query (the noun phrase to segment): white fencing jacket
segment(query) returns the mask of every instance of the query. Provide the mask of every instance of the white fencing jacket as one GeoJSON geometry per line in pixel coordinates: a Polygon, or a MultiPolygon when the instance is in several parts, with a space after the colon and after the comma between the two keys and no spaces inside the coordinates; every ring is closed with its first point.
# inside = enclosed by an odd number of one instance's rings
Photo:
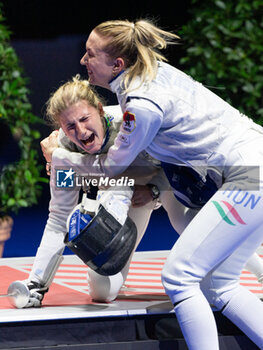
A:
{"type": "MultiPolygon", "coordinates": [[[[110,84],[112,92],[116,93],[119,102],[123,112],[128,112],[128,119],[132,119],[129,128],[125,119],[116,138],[107,155],[100,156],[94,163],[85,161],[88,166],[96,165],[99,172],[105,170],[110,173],[110,167],[117,164],[123,166],[118,168],[120,173],[130,164],[142,150],[146,150],[149,154],[163,162],[188,166],[194,168],[205,167],[210,164],[223,166],[226,161],[228,152],[236,143],[246,139],[246,133],[248,129],[253,128],[263,133],[263,129],[208,89],[184,73],[168,64],[160,62],[158,67],[157,76],[150,84],[145,83],[140,87],[125,94],[123,87],[123,79],[126,73],[125,71],[113,80],[110,84]]],[[[138,78],[131,88],[136,88],[140,82],[138,78]]]]}
{"type": "MultiPolygon", "coordinates": [[[[217,188],[221,187],[223,180],[223,169],[228,163],[228,155],[230,150],[241,145],[246,142],[249,130],[257,131],[262,136],[263,128],[241,113],[208,89],[181,71],[163,62],[159,62],[156,78],[149,84],[145,83],[140,86],[139,77],[130,87],[130,92],[124,92],[123,82],[126,72],[124,71],[110,83],[111,90],[116,94],[123,113],[123,121],[114,143],[109,149],[107,154],[97,156],[95,161],[81,157],[74,163],[82,166],[93,167],[94,171],[104,172],[112,176],[122,172],[127,168],[141,151],[146,150],[150,155],[164,163],[168,163],[180,167],[176,175],[183,174],[182,167],[201,177],[205,184],[208,169],[212,167],[219,167],[214,179],[217,188]]],[[[176,188],[175,192],[183,192],[183,197],[187,198],[189,190],[176,188]]],[[[64,150],[55,150],[56,157],[64,150]]],[[[176,181],[180,188],[180,181],[176,181]]],[[[208,199],[204,198],[203,203],[208,199]]],[[[214,191],[213,187],[210,192],[214,191]]]]}

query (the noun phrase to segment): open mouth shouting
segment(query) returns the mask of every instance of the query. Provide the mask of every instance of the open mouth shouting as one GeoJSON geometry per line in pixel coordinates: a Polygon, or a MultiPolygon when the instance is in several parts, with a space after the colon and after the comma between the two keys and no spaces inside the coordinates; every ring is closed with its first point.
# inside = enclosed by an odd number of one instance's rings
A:
{"type": "Polygon", "coordinates": [[[81,140],[82,144],[85,146],[89,146],[93,144],[95,139],[95,135],[93,132],[87,139],[83,140],[81,140]]]}
{"type": "Polygon", "coordinates": [[[103,142],[105,133],[104,126],[104,119],[102,119],[102,115],[104,117],[102,106],[96,108],[92,106],[85,100],[81,100],[76,103],[68,107],[60,116],[60,121],[61,127],[68,138],[86,152],[92,154],[93,154],[99,151],[103,142]]]}

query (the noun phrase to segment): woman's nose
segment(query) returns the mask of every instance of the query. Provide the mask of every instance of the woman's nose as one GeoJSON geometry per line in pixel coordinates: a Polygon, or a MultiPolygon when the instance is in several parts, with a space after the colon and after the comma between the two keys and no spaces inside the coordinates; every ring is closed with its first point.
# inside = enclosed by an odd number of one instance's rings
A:
{"type": "Polygon", "coordinates": [[[86,133],[86,131],[85,127],[83,125],[79,124],[78,123],[76,127],[77,133],[77,135],[79,139],[85,139],[87,131],[86,133]]]}
{"type": "Polygon", "coordinates": [[[86,65],[88,61],[88,59],[87,54],[83,54],[85,55],[81,58],[80,63],[82,65],[86,65]]]}

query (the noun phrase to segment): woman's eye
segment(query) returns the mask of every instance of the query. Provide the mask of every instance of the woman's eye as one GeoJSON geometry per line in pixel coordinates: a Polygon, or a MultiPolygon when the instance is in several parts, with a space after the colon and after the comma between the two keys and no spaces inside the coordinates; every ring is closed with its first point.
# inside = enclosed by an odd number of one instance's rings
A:
{"type": "Polygon", "coordinates": [[[80,122],[84,122],[88,120],[90,118],[87,116],[83,116],[82,118],[81,116],[80,122]]]}
{"type": "Polygon", "coordinates": [[[75,125],[73,124],[71,124],[67,126],[67,130],[71,130],[75,128],[75,125]]]}
{"type": "Polygon", "coordinates": [[[88,58],[94,57],[94,54],[90,51],[88,51],[87,54],[88,58]]]}

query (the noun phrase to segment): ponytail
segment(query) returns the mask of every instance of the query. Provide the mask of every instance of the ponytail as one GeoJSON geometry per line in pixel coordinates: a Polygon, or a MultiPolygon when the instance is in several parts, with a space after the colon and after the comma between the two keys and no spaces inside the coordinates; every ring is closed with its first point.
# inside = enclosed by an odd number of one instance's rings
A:
{"type": "Polygon", "coordinates": [[[157,71],[158,61],[167,61],[167,59],[158,51],[166,48],[168,44],[174,44],[174,40],[180,39],[177,35],[160,29],[148,20],[139,20],[134,23],[127,20],[122,21],[116,20],[101,23],[93,30],[98,34],[110,40],[104,49],[104,50],[110,57],[115,58],[120,57],[124,58],[127,71],[124,81],[124,87],[126,91],[130,91],[129,87],[139,75],[140,79],[140,84],[136,88],[140,86],[145,82],[150,82],[155,78],[157,71]]]}

